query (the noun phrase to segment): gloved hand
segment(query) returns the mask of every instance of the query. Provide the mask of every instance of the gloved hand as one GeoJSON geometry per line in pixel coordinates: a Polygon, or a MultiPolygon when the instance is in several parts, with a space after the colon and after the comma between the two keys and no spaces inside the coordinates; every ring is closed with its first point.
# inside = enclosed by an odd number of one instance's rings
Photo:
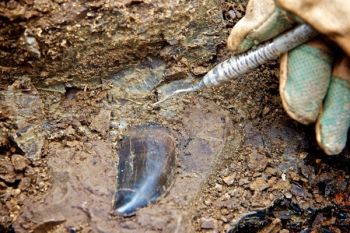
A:
{"type": "Polygon", "coordinates": [[[247,6],[246,14],[233,28],[228,39],[228,47],[235,53],[240,53],[246,51],[256,44],[272,38],[284,31],[293,27],[299,22],[306,22],[327,37],[335,42],[338,46],[334,44],[330,47],[320,38],[298,47],[281,56],[280,79],[280,93],[283,105],[287,113],[294,119],[304,124],[316,122],[316,138],[321,148],[329,155],[339,154],[345,148],[347,137],[347,132],[350,125],[350,7],[350,0],[250,0],[247,6]]]}

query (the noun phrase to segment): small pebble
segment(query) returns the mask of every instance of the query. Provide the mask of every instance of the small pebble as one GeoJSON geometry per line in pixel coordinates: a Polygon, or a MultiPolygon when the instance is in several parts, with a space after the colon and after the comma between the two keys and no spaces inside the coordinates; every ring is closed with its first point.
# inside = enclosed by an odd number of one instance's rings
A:
{"type": "Polygon", "coordinates": [[[214,219],[212,218],[202,218],[201,220],[202,224],[201,222],[201,228],[204,229],[214,229],[216,228],[216,224],[214,219]]]}
{"type": "Polygon", "coordinates": [[[198,66],[196,67],[191,71],[196,75],[202,75],[208,72],[208,68],[202,66],[198,66]]]}
{"type": "Polygon", "coordinates": [[[292,198],[292,194],[288,192],[285,194],[285,196],[287,199],[291,199],[292,198]]]}
{"type": "Polygon", "coordinates": [[[265,116],[270,112],[270,108],[268,106],[264,106],[266,107],[263,109],[262,115],[265,116]]]}
{"type": "Polygon", "coordinates": [[[17,154],[13,154],[11,157],[11,161],[13,165],[15,170],[18,171],[23,171],[28,165],[28,160],[26,158],[21,155],[17,154]]]}
{"type": "Polygon", "coordinates": [[[281,176],[282,180],[285,181],[286,181],[286,174],[284,172],[281,176]]]}
{"type": "Polygon", "coordinates": [[[12,153],[15,153],[17,149],[15,147],[11,147],[10,150],[12,153]]]}
{"type": "Polygon", "coordinates": [[[45,183],[41,181],[38,183],[39,190],[40,189],[42,189],[45,185],[45,183]]]}
{"type": "MultiPolygon", "coordinates": [[[[221,214],[224,215],[228,215],[229,214],[229,210],[226,208],[222,208],[221,210],[221,214]]],[[[225,222],[225,221],[224,220],[224,222],[225,222]]]]}
{"type": "Polygon", "coordinates": [[[232,20],[236,18],[237,16],[234,10],[229,10],[228,13],[230,17],[232,20]]]}
{"type": "Polygon", "coordinates": [[[270,176],[276,175],[277,171],[276,169],[271,167],[267,167],[266,169],[266,173],[270,176]]]}
{"type": "Polygon", "coordinates": [[[225,216],[221,216],[220,219],[223,223],[228,223],[229,221],[225,216]]]}
{"type": "Polygon", "coordinates": [[[15,173],[14,168],[11,162],[5,159],[0,159],[0,179],[1,179],[7,182],[11,183],[15,182],[16,178],[16,174],[15,173]]]}
{"type": "Polygon", "coordinates": [[[232,185],[234,183],[236,175],[234,174],[227,176],[223,178],[224,183],[228,185],[232,185]]]}
{"type": "Polygon", "coordinates": [[[264,178],[260,177],[258,178],[254,181],[250,183],[249,188],[254,191],[262,191],[268,188],[269,186],[266,182],[264,178]]]}
{"type": "Polygon", "coordinates": [[[239,180],[239,186],[242,186],[249,183],[250,182],[248,178],[243,178],[239,180]]]}
{"type": "Polygon", "coordinates": [[[215,188],[218,192],[222,192],[223,188],[222,185],[218,184],[215,184],[215,188]]]}
{"type": "Polygon", "coordinates": [[[12,191],[12,196],[16,196],[15,197],[19,195],[21,192],[22,191],[18,188],[13,190],[12,191]]]}
{"type": "Polygon", "coordinates": [[[229,200],[231,196],[227,193],[225,193],[222,197],[221,199],[224,201],[229,200]]]}
{"type": "Polygon", "coordinates": [[[206,206],[210,206],[212,202],[208,199],[204,201],[204,203],[206,206]]]}

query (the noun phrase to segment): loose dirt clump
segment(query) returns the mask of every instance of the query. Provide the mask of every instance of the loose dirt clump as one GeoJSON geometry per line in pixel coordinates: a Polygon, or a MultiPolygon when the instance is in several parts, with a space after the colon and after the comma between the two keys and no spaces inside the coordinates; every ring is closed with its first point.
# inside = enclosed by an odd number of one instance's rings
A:
{"type": "Polygon", "coordinates": [[[44,160],[36,162],[35,164],[30,162],[25,156],[20,155],[24,153],[13,143],[10,143],[6,146],[1,147],[0,162],[0,228],[1,232],[5,232],[9,229],[11,225],[20,214],[23,207],[27,199],[35,200],[45,194],[51,185],[50,179],[51,179],[46,162],[44,160]]]}

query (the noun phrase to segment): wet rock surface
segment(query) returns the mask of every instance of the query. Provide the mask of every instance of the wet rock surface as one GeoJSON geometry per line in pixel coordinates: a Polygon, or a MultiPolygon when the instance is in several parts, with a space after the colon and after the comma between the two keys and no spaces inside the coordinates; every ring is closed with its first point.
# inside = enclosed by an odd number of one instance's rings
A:
{"type": "Polygon", "coordinates": [[[282,229],[287,232],[348,232],[350,221],[347,216],[350,210],[349,206],[345,207],[328,206],[319,208],[313,208],[303,209],[297,204],[287,199],[281,199],[275,201],[272,206],[264,210],[261,210],[247,214],[237,221],[228,232],[230,233],[241,232],[281,232],[282,229]]]}
{"type": "MultiPolygon", "coordinates": [[[[78,90],[72,95],[47,92],[43,92],[44,108],[49,123],[45,124],[45,129],[47,133],[47,140],[43,151],[43,155],[50,171],[50,180],[42,187],[46,195],[39,195],[24,201],[24,207],[12,226],[16,232],[53,232],[73,228],[79,231],[126,232],[139,232],[145,229],[152,231],[176,231],[183,232],[193,228],[190,219],[193,209],[189,208],[195,200],[201,188],[216,162],[225,143],[230,125],[227,113],[213,102],[202,99],[197,100],[193,106],[182,105],[182,109],[172,105],[158,109],[151,108],[150,88],[138,89],[139,94],[131,96],[125,92],[119,92],[120,86],[111,89],[91,92],[78,90]],[[113,204],[116,192],[118,169],[117,163],[123,161],[119,155],[125,148],[118,142],[132,131],[134,127],[148,122],[159,122],[172,132],[175,141],[172,149],[177,157],[176,162],[166,174],[175,173],[174,179],[169,179],[170,190],[168,195],[160,199],[155,203],[138,210],[132,221],[118,217],[114,212],[113,204]],[[174,119],[168,116],[175,114],[174,119]]],[[[155,128],[151,130],[146,130],[141,133],[134,132],[134,137],[140,137],[141,141],[153,137],[160,136],[159,140],[165,140],[167,135],[155,128]]],[[[140,81],[136,79],[134,85],[139,85],[140,81]]],[[[147,86],[148,82],[140,82],[147,86]]],[[[9,160],[12,171],[14,168],[9,160]]],[[[148,76],[145,71],[145,80],[148,76]]]]}
{"type": "MultiPolygon", "coordinates": [[[[46,137],[40,160],[46,163],[34,163],[25,158],[25,154],[16,145],[3,147],[0,190],[3,210],[2,226],[8,228],[11,223],[16,232],[63,232],[72,229],[83,232],[95,231],[110,232],[198,232],[215,231],[220,232],[231,229],[249,213],[259,210],[264,212],[265,220],[259,220],[260,225],[253,223],[243,225],[252,232],[292,231],[296,229],[317,229],[312,216],[327,229],[342,229],[347,222],[349,197],[347,193],[349,188],[346,156],[329,159],[314,147],[307,129],[296,124],[285,115],[279,105],[277,93],[271,94],[272,99],[262,98],[263,94],[253,95],[248,91],[242,95],[240,88],[256,93],[255,88],[271,86],[274,64],[270,64],[272,71],[258,70],[267,76],[257,83],[255,73],[246,76],[245,82],[234,82],[224,87],[174,99],[156,108],[151,105],[156,96],[152,94],[149,82],[143,82],[146,87],[134,95],[119,91],[120,87],[89,91],[77,89],[73,95],[44,91],[40,93],[45,115],[45,126],[46,137]],[[174,178],[167,194],[148,206],[137,210],[135,217],[123,218],[114,214],[113,202],[117,185],[119,143],[134,126],[156,121],[171,131],[176,143],[176,165],[174,169],[174,178]],[[269,209],[281,198],[291,203],[277,210],[269,209]],[[272,109],[268,115],[262,115],[267,105],[272,109]],[[315,215],[306,215],[310,209],[317,210],[315,215]],[[294,218],[295,208],[303,213],[294,218]],[[335,219],[336,208],[341,210],[335,219]],[[247,87],[246,82],[255,86],[247,87]]],[[[134,85],[143,83],[136,79],[134,85]]],[[[143,72],[145,80],[149,73],[143,72]]],[[[161,71],[151,75],[162,75],[161,71]]]]}

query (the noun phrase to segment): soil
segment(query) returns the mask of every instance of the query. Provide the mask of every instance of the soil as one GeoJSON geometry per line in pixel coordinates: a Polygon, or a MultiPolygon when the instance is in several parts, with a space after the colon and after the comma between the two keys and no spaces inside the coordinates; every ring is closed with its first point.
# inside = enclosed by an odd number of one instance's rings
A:
{"type": "Polygon", "coordinates": [[[204,4],[173,3],[173,11],[166,15],[170,3],[159,1],[116,1],[115,5],[106,1],[8,1],[0,3],[1,56],[8,58],[1,60],[0,125],[0,232],[178,232],[349,232],[350,218],[349,147],[339,156],[329,157],[320,150],[314,140],[314,127],[297,124],[284,113],[278,93],[278,61],[270,62],[251,73],[222,86],[173,98],[157,106],[151,105],[167,91],[199,78],[212,67],[229,56],[225,43],[229,30],[244,14],[246,1],[200,1],[204,4]],[[131,130],[149,124],[162,125],[176,144],[176,164],[169,173],[170,183],[155,202],[138,210],[135,215],[126,217],[117,215],[114,208],[115,194],[118,188],[118,169],[120,146],[131,130]],[[69,29],[73,23],[88,27],[95,25],[95,30],[69,29]],[[204,12],[214,15],[207,23],[204,12]],[[77,55],[86,49],[83,59],[77,55]],[[111,22],[119,23],[110,29],[111,22]],[[81,38],[92,38],[80,43],[81,38]],[[190,11],[181,11],[186,5],[190,11]],[[75,14],[66,14],[74,8],[75,14]],[[150,21],[156,15],[159,20],[150,21]],[[156,14],[150,18],[149,12],[156,14]],[[146,22],[139,21],[143,16],[146,22]]]}

